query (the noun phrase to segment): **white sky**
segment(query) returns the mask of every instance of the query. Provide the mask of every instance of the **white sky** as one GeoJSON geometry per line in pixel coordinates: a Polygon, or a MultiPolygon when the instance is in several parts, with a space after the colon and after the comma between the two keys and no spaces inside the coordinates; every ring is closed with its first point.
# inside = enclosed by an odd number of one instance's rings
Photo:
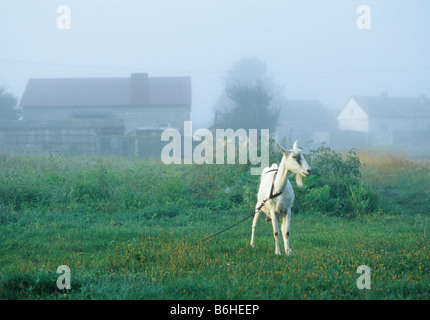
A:
{"type": "Polygon", "coordinates": [[[150,76],[191,76],[193,89],[192,119],[196,128],[208,125],[213,105],[223,89],[223,78],[230,67],[244,56],[257,57],[266,63],[277,84],[285,88],[285,97],[293,99],[318,99],[328,108],[341,109],[351,95],[378,95],[385,90],[392,96],[409,96],[430,95],[430,1],[426,0],[324,0],[115,0],[0,0],[0,83],[20,98],[29,78],[81,77],[127,77],[133,72],[148,72],[150,76]],[[371,30],[359,30],[356,25],[358,5],[369,5],[371,16],[371,30]],[[71,30],[57,29],[57,8],[62,4],[71,8],[71,30]]]}

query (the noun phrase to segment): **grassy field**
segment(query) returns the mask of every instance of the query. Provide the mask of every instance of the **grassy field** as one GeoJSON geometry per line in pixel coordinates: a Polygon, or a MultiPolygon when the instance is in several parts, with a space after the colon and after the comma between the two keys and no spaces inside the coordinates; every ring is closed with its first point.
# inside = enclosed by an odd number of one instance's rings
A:
{"type": "MultiPolygon", "coordinates": [[[[253,211],[259,178],[250,175],[247,166],[225,165],[166,166],[157,162],[111,158],[95,159],[54,156],[26,157],[0,156],[0,299],[430,299],[430,241],[428,224],[430,215],[430,163],[411,163],[403,157],[360,152],[359,157],[364,164],[359,173],[326,176],[327,166],[316,159],[311,165],[316,174],[304,180],[306,187],[302,190],[296,190],[297,204],[292,217],[291,238],[292,256],[275,256],[271,225],[261,218],[256,233],[256,248],[249,247],[251,219],[204,243],[195,242],[240,220],[253,211]],[[57,268],[66,264],[71,270],[71,290],[57,289],[57,268]],[[371,269],[371,289],[358,290],[356,283],[359,275],[356,268],[365,264],[371,269]]],[[[346,168],[353,168],[355,157],[345,158],[341,163],[346,168]]]]}

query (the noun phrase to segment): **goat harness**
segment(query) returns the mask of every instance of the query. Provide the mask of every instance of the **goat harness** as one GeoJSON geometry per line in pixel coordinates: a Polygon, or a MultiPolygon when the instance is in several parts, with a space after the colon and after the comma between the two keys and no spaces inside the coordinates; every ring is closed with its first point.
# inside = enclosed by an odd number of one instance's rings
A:
{"type": "Polygon", "coordinates": [[[263,201],[259,207],[255,209],[254,214],[258,213],[265,204],[265,202],[266,202],[275,198],[282,194],[283,192],[281,191],[275,194],[273,194],[274,190],[274,184],[278,171],[278,169],[273,169],[266,171],[266,173],[270,172],[275,171],[274,175],[273,176],[271,188],[269,197],[264,200],[263,201]]]}

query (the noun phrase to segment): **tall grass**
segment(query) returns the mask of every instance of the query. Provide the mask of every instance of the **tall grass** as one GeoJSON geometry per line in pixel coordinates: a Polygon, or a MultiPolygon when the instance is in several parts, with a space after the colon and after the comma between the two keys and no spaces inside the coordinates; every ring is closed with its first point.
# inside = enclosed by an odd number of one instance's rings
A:
{"type": "Polygon", "coordinates": [[[360,149],[358,152],[358,156],[362,165],[387,170],[394,170],[408,167],[413,163],[407,158],[405,153],[398,151],[394,153],[386,151],[379,151],[368,149],[360,149]]]}
{"type": "Polygon", "coordinates": [[[430,162],[424,161],[412,161],[407,158],[406,155],[399,152],[395,153],[379,152],[368,150],[359,150],[360,159],[365,167],[363,176],[363,180],[373,187],[385,199],[385,209],[393,213],[430,214],[430,162]]]}
{"type": "MultiPolygon", "coordinates": [[[[201,207],[217,211],[241,205],[251,208],[255,205],[255,196],[258,189],[259,177],[250,175],[249,165],[173,165],[167,166],[158,161],[112,158],[66,158],[59,156],[16,157],[3,155],[0,159],[0,206],[17,210],[24,208],[35,208],[54,211],[80,211],[102,212],[111,214],[127,210],[141,210],[149,218],[166,215],[172,216],[201,207]]],[[[322,147],[307,156],[314,174],[305,180],[305,189],[298,189],[291,176],[297,195],[297,210],[316,211],[338,215],[354,216],[369,213],[375,209],[376,197],[361,178],[360,163],[354,151],[344,156],[333,151],[326,147],[322,147]]]]}
{"type": "Polygon", "coordinates": [[[258,177],[253,177],[241,166],[197,166],[175,165],[167,166],[158,161],[112,158],[66,158],[59,156],[17,157],[3,155],[0,159],[0,206],[18,211],[27,208],[34,208],[53,211],[79,211],[100,212],[112,214],[126,210],[143,210],[148,217],[163,215],[173,216],[189,208],[206,207],[213,209],[230,208],[232,204],[252,200],[257,186],[249,181],[255,182],[258,177]]]}

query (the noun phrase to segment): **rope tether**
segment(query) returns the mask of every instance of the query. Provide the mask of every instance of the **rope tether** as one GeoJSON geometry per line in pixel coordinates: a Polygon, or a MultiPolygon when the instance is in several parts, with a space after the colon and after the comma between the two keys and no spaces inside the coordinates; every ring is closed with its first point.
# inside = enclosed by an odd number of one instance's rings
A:
{"type": "Polygon", "coordinates": [[[270,193],[269,197],[264,200],[263,201],[258,208],[256,208],[254,212],[241,220],[230,226],[212,235],[200,240],[193,243],[194,244],[200,243],[212,238],[234,227],[247,220],[253,216],[257,213],[261,211],[262,207],[264,206],[267,201],[277,197],[282,194],[282,191],[275,194],[273,194],[274,187],[274,183],[278,170],[277,172],[277,168],[276,171],[273,177],[271,190],[270,193]]]}

